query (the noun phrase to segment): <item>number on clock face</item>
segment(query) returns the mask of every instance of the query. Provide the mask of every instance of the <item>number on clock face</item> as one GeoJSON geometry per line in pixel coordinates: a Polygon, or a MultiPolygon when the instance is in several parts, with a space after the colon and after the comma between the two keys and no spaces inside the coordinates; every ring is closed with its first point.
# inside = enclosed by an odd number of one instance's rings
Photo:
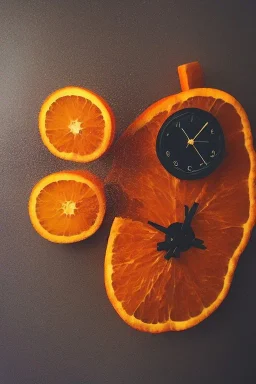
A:
{"type": "Polygon", "coordinates": [[[160,130],[157,139],[157,155],[162,164],[170,173],[179,178],[184,179],[196,179],[206,176],[216,169],[222,160],[225,152],[225,145],[223,132],[219,123],[215,117],[206,111],[194,108],[188,108],[177,112],[166,120],[160,130]]]}

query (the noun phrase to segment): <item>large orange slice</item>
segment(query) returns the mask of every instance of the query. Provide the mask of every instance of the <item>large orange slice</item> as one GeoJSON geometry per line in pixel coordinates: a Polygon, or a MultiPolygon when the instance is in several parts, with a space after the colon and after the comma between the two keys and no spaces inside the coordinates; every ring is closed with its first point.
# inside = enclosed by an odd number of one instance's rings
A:
{"type": "Polygon", "coordinates": [[[32,191],[29,202],[29,214],[32,223],[37,232],[47,240],[58,243],[73,243],[87,238],[95,233],[102,223],[105,214],[106,204],[104,190],[102,182],[94,175],[86,171],[65,171],[48,175],[37,183],[32,191]]]}
{"type": "MultiPolygon", "coordinates": [[[[255,197],[255,155],[249,121],[243,108],[231,95],[219,90],[208,88],[195,88],[163,99],[152,105],[133,122],[120,139],[116,148],[112,169],[107,179],[115,187],[119,218],[114,219],[109,238],[105,260],[105,283],[108,296],[112,304],[123,320],[136,329],[156,333],[171,330],[183,330],[196,325],[212,313],[221,303],[228,293],[237,262],[249,239],[256,218],[255,197]],[[209,176],[201,180],[189,181],[176,179],[163,168],[156,155],[155,145],[159,130],[164,121],[176,111],[188,107],[196,107],[212,113],[221,124],[225,136],[227,155],[219,168],[209,176]],[[148,225],[148,219],[166,227],[175,222],[184,222],[184,205],[191,207],[194,202],[199,202],[199,207],[192,224],[193,229],[197,237],[204,240],[207,250],[192,248],[181,254],[180,258],[172,258],[168,262],[164,257],[164,252],[157,251],[156,244],[164,240],[164,235],[148,225]]],[[[181,76],[189,76],[191,71],[179,70],[181,76]]],[[[183,78],[181,84],[194,84],[183,78]]]]}
{"type": "Polygon", "coordinates": [[[115,122],[113,112],[105,100],[98,95],[89,90],[78,87],[67,87],[58,90],[51,94],[44,102],[41,108],[39,116],[39,128],[42,139],[47,148],[55,155],[63,159],[81,162],[90,162],[102,156],[108,149],[113,141],[115,130],[115,122]]]}

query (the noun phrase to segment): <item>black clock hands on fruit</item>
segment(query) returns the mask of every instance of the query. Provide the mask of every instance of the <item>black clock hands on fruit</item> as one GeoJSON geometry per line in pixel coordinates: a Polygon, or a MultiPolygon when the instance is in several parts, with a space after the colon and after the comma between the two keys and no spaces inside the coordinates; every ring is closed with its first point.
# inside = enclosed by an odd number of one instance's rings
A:
{"type": "Polygon", "coordinates": [[[207,176],[215,170],[219,166],[225,155],[225,141],[222,129],[216,118],[210,113],[200,109],[194,108],[186,108],[175,113],[164,122],[158,134],[156,145],[156,150],[159,160],[166,170],[174,176],[180,179],[190,180],[202,178],[207,176]]]}
{"type": "Polygon", "coordinates": [[[199,203],[194,203],[190,210],[185,204],[185,218],[183,223],[176,222],[172,224],[167,228],[153,222],[149,221],[147,223],[159,231],[165,234],[165,241],[161,242],[157,244],[157,251],[166,251],[165,258],[167,261],[172,257],[178,258],[181,252],[185,252],[192,247],[198,248],[203,250],[207,248],[206,247],[203,240],[196,238],[194,233],[191,227],[192,220],[197,210],[199,203]]]}

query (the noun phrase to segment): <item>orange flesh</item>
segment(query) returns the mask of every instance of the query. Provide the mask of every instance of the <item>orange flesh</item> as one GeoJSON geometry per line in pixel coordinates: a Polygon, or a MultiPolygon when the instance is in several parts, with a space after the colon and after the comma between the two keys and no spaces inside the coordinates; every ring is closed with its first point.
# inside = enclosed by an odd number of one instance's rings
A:
{"type": "Polygon", "coordinates": [[[82,155],[87,155],[93,153],[100,145],[104,135],[105,122],[99,108],[90,101],[80,96],[63,96],[56,100],[46,114],[46,134],[51,142],[60,152],[71,153],[82,155]]]}
{"type": "Polygon", "coordinates": [[[97,197],[94,191],[86,184],[70,180],[71,181],[61,180],[63,181],[54,182],[48,185],[42,190],[37,199],[36,210],[37,216],[42,227],[52,234],[57,235],[70,236],[78,234],[89,229],[95,222],[99,209],[99,205],[97,197]]]}
{"type": "MultiPolygon", "coordinates": [[[[112,280],[117,300],[121,302],[126,313],[148,324],[165,323],[170,320],[175,321],[185,321],[198,315],[216,299],[223,286],[223,282],[228,266],[228,258],[223,256],[222,252],[215,243],[216,238],[209,240],[209,229],[204,231],[203,226],[197,225],[197,231],[207,242],[209,250],[204,253],[199,250],[188,251],[179,259],[172,259],[168,263],[164,258],[164,252],[156,252],[156,243],[164,240],[164,236],[159,233],[152,231],[150,227],[142,223],[125,221],[114,245],[113,271],[112,280]],[[131,258],[131,247],[134,251],[131,258]]],[[[239,243],[237,239],[241,234],[241,229],[237,228],[230,237],[231,231],[219,230],[218,235],[227,236],[228,246],[225,247],[224,252],[232,251],[239,243]]]]}

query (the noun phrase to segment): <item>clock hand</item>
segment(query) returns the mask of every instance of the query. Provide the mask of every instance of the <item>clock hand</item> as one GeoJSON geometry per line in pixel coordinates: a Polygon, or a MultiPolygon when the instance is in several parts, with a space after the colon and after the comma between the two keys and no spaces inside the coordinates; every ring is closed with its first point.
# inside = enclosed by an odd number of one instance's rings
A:
{"type": "Polygon", "coordinates": [[[190,140],[190,139],[187,134],[183,128],[180,129],[184,132],[184,133],[188,140],[190,140]]]}
{"type": "Polygon", "coordinates": [[[195,138],[199,136],[199,135],[205,128],[208,124],[210,122],[206,122],[205,124],[196,135],[193,139],[193,140],[197,139],[195,138]]]}
{"type": "Polygon", "coordinates": [[[198,150],[195,146],[194,144],[193,146],[194,148],[198,154],[205,164],[206,166],[207,164],[207,163],[202,156],[198,150]]]}
{"type": "Polygon", "coordinates": [[[189,210],[187,206],[185,206],[185,219],[183,224],[182,225],[182,231],[185,232],[191,224],[193,218],[196,213],[196,212],[198,208],[199,204],[195,202],[191,208],[189,210]]]}
{"type": "Polygon", "coordinates": [[[169,235],[169,233],[168,228],[166,228],[160,225],[150,221],[148,221],[148,224],[159,231],[167,235],[169,235]]]}
{"type": "Polygon", "coordinates": [[[205,141],[195,140],[194,143],[209,143],[209,141],[205,141]]]}
{"type": "Polygon", "coordinates": [[[204,250],[208,248],[204,245],[204,241],[199,239],[195,238],[192,243],[192,246],[196,248],[204,250]]]}
{"type": "Polygon", "coordinates": [[[186,148],[190,145],[189,144],[190,139],[187,134],[183,128],[180,129],[184,132],[184,133],[188,140],[186,148]]]}

